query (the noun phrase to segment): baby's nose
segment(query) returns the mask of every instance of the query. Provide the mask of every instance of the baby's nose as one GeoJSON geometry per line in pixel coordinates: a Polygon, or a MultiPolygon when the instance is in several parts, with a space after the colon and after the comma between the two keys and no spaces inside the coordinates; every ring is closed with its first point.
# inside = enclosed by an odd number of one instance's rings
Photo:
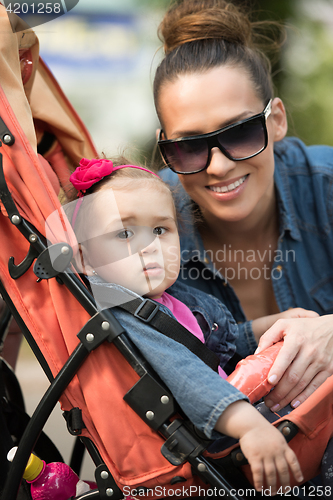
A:
{"type": "Polygon", "coordinates": [[[137,247],[137,251],[142,254],[152,253],[156,251],[157,249],[157,245],[158,237],[152,232],[152,228],[142,228],[136,242],[137,247]]]}
{"type": "Polygon", "coordinates": [[[141,253],[144,254],[149,254],[153,253],[157,251],[157,247],[156,242],[157,239],[156,236],[153,242],[148,242],[144,248],[142,248],[141,253]]]}

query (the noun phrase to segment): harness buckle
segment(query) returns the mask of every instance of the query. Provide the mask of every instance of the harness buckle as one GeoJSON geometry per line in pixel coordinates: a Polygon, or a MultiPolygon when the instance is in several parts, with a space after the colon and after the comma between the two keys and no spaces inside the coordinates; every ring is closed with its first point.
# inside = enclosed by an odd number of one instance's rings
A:
{"type": "Polygon", "coordinates": [[[134,317],[136,317],[142,321],[146,323],[149,323],[153,318],[155,316],[159,309],[159,305],[154,302],[151,299],[147,298],[142,301],[142,302],[139,306],[134,313],[134,317]]]}

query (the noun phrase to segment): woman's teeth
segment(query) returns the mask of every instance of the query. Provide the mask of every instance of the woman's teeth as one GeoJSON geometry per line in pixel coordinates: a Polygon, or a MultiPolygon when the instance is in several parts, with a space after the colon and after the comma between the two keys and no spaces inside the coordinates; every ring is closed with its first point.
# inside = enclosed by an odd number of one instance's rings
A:
{"type": "Polygon", "coordinates": [[[210,186],[209,187],[212,191],[220,193],[228,192],[232,191],[238,187],[246,180],[247,176],[246,174],[245,176],[240,179],[229,185],[220,187],[210,186]]]}

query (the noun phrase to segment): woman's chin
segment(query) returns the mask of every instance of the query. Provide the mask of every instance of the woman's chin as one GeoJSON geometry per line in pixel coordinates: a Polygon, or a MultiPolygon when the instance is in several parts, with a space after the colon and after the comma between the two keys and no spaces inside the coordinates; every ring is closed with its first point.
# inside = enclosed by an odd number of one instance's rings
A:
{"type": "Polygon", "coordinates": [[[208,220],[212,217],[226,223],[237,223],[241,222],[245,220],[250,216],[252,211],[250,206],[245,206],[243,205],[238,207],[234,206],[232,208],[224,207],[210,207],[210,209],[202,211],[202,216],[203,214],[204,219],[208,220]]]}

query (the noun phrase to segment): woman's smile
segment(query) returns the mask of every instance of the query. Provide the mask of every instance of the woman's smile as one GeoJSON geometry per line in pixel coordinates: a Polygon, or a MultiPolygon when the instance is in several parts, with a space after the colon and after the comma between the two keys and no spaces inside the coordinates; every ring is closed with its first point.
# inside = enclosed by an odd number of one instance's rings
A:
{"type": "Polygon", "coordinates": [[[236,178],[226,181],[212,184],[205,187],[213,197],[219,200],[226,200],[233,199],[241,195],[246,187],[249,176],[249,174],[236,178]]]}

